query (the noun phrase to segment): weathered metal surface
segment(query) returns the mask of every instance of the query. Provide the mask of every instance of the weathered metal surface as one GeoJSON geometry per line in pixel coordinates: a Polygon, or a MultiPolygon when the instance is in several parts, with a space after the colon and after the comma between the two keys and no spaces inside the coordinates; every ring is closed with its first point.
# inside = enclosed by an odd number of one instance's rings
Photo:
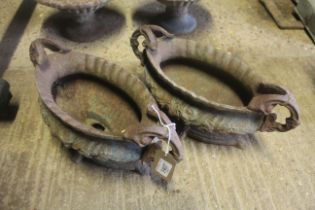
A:
{"type": "MultiPolygon", "coordinates": [[[[131,38],[131,44],[134,52],[146,68],[144,77],[152,93],[159,104],[168,114],[181,120],[189,127],[188,134],[189,135],[203,141],[228,145],[236,145],[240,142],[236,141],[240,135],[252,134],[257,131],[287,131],[296,127],[299,123],[299,110],[294,97],[289,91],[277,85],[267,83],[243,62],[230,54],[222,52],[210,46],[206,46],[192,41],[181,39],[177,39],[163,29],[158,26],[154,26],[146,25],[135,31],[131,38]],[[216,74],[226,79],[231,83],[236,82],[241,85],[243,91],[247,93],[250,97],[249,101],[243,107],[239,107],[222,104],[207,99],[179,85],[169,78],[164,72],[162,68],[166,63],[175,60],[179,60],[179,62],[189,62],[197,67],[202,68],[209,74],[216,74]],[[276,114],[272,113],[273,108],[278,105],[284,106],[290,111],[290,115],[284,124],[278,123],[276,114]],[[142,53],[138,49],[138,37],[142,35],[146,38],[143,44],[145,49],[142,53]],[[161,34],[160,38],[155,34],[161,34]]],[[[194,85],[199,87],[197,81],[194,85]]]]}
{"type": "MultiPolygon", "coordinates": [[[[315,209],[315,157],[314,153],[315,119],[314,105],[315,97],[315,61],[314,57],[315,46],[302,30],[294,30],[281,32],[258,1],[238,0],[222,0],[220,1],[202,1],[200,5],[212,14],[215,24],[200,32],[189,34],[187,38],[196,40],[242,57],[257,73],[279,84],[283,84],[293,92],[298,101],[301,111],[302,125],[287,133],[273,133],[260,132],[255,134],[257,141],[246,141],[242,148],[223,147],[198,143],[187,137],[183,141],[185,148],[185,159],[176,169],[173,181],[167,191],[151,182],[150,177],[143,177],[125,170],[114,170],[98,167],[87,161],[80,164],[73,164],[67,152],[55,138],[51,138],[49,129],[43,122],[38,102],[38,94],[35,86],[34,69],[26,54],[31,40],[48,35],[39,30],[44,21],[56,12],[49,7],[37,6],[17,46],[4,77],[10,84],[13,95],[12,102],[20,104],[19,112],[13,124],[0,121],[0,209],[10,210],[37,209],[54,210],[58,209],[75,210],[93,209],[97,210],[116,209],[132,210],[137,209],[184,210],[208,209],[219,210],[232,209],[236,210],[251,209],[263,210],[268,209],[280,210],[315,209]],[[232,15],[222,16],[225,12],[232,15]]],[[[119,8],[122,13],[126,14],[126,24],[119,34],[88,44],[77,44],[55,36],[56,40],[63,40],[65,46],[105,58],[124,67],[128,71],[143,71],[138,59],[133,54],[128,41],[132,32],[137,28],[130,14],[149,1],[139,0],[128,1],[122,0],[109,1],[109,6],[119,8]]],[[[198,82],[202,81],[197,93],[208,98],[212,97],[217,101],[235,104],[237,95],[217,80],[213,80],[207,85],[206,81],[213,77],[207,75],[203,78],[196,78],[198,82]]],[[[3,37],[22,0],[2,0],[0,11],[0,33],[3,37]]],[[[176,66],[166,66],[166,73],[175,80],[177,75],[184,82],[191,81],[186,77],[200,73],[189,69],[187,65],[180,65],[181,69],[176,66]]],[[[91,96],[90,87],[79,81],[70,85],[81,87],[91,96]]],[[[5,43],[15,42],[14,37],[9,36],[5,43]]],[[[105,96],[110,96],[106,89],[102,88],[105,96]]],[[[60,92],[57,96],[64,101],[60,92]]],[[[19,20],[24,20],[24,16],[19,16],[19,20]]],[[[126,116],[134,112],[122,113],[126,116]]],[[[71,87],[65,87],[68,92],[71,87]]]]}
{"type": "Polygon", "coordinates": [[[103,25],[104,23],[102,19],[95,17],[95,11],[105,6],[107,0],[93,0],[95,1],[81,0],[72,1],[64,0],[36,0],[41,4],[61,10],[62,12],[69,13],[72,18],[72,20],[66,25],[65,34],[66,37],[73,41],[80,42],[87,42],[96,40],[102,37],[105,33],[103,25]]]}
{"type": "Polygon", "coordinates": [[[198,0],[158,0],[158,1],[166,6],[165,12],[164,15],[162,15],[158,21],[158,23],[172,33],[177,34],[183,34],[192,32],[196,27],[197,23],[195,19],[192,15],[189,14],[189,7],[198,0]]]}
{"type": "MultiPolygon", "coordinates": [[[[162,145],[161,139],[167,141],[169,136],[168,128],[161,125],[157,122],[158,116],[154,109],[156,108],[163,123],[167,124],[171,123],[167,116],[157,108],[157,105],[153,97],[142,82],[135,76],[129,73],[120,67],[103,59],[89,55],[73,52],[49,40],[43,39],[38,39],[31,44],[30,51],[30,56],[32,61],[36,67],[36,77],[37,85],[42,105],[42,111],[43,117],[46,123],[50,128],[53,135],[57,137],[67,147],[75,150],[85,157],[107,166],[115,168],[120,168],[142,172],[146,172],[144,169],[151,164],[142,159],[142,155],[144,150],[154,144],[162,145]],[[80,92],[80,86],[68,84],[62,81],[68,80],[74,76],[81,76],[80,80],[89,80],[93,83],[107,84],[113,87],[113,91],[117,94],[123,94],[133,102],[139,116],[133,114],[133,116],[126,116],[123,122],[112,122],[118,118],[113,115],[105,115],[104,107],[108,107],[118,115],[125,113],[126,106],[120,105],[113,96],[108,103],[100,98],[95,98],[96,92],[92,90],[95,86],[84,86],[87,87],[94,87],[90,90],[86,89],[87,94],[80,92]],[[47,56],[44,48],[57,52],[47,56]],[[70,85],[70,90],[65,88],[70,85]],[[115,104],[115,108],[110,106],[115,104]],[[156,143],[156,138],[160,139],[156,143]]],[[[171,131],[170,142],[172,148],[171,153],[174,158],[178,161],[182,160],[183,156],[183,148],[175,129],[170,127],[171,131]]],[[[100,86],[95,90],[101,90],[100,86]]]]}

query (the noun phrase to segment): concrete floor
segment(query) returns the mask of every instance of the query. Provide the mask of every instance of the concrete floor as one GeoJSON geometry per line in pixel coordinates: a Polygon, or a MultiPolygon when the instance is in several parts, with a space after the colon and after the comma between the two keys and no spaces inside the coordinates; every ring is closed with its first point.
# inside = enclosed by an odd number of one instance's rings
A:
{"type": "MultiPolygon", "coordinates": [[[[61,38],[48,29],[42,30],[43,22],[56,10],[37,5],[21,37],[17,34],[26,20],[27,14],[18,18],[14,25],[9,25],[22,2],[18,0],[2,0],[0,7],[0,15],[1,61],[9,64],[0,66],[7,69],[4,78],[10,82],[14,96],[12,103],[19,104],[19,110],[14,122],[0,122],[0,210],[26,209],[30,210],[53,209],[220,209],[256,209],[260,210],[271,209],[300,209],[315,210],[315,111],[314,107],[315,97],[315,47],[304,31],[294,30],[280,31],[258,0],[203,0],[198,4],[211,13],[211,18],[202,14],[199,18],[207,21],[203,28],[184,38],[195,39],[232,53],[242,58],[256,71],[264,76],[270,81],[284,85],[294,93],[300,106],[302,123],[297,129],[286,133],[257,133],[257,144],[247,143],[242,149],[203,144],[189,139],[185,139],[186,158],[176,169],[173,181],[167,190],[151,182],[150,178],[129,172],[109,170],[90,163],[75,164],[71,161],[67,152],[58,141],[53,140],[41,117],[34,79],[34,69],[28,58],[28,49],[31,41],[39,37],[48,37],[64,41],[67,47],[109,59],[132,71],[140,71],[141,67],[129,46],[129,37],[136,27],[132,17],[134,11],[148,2],[138,0],[128,1],[116,0],[109,3],[109,7],[117,9],[123,13],[126,21],[118,33],[108,35],[101,40],[91,43],[77,44],[61,38]],[[16,42],[16,48],[10,59],[10,49],[6,46],[13,46],[16,42]]],[[[32,9],[29,2],[28,10],[32,9]]]]}

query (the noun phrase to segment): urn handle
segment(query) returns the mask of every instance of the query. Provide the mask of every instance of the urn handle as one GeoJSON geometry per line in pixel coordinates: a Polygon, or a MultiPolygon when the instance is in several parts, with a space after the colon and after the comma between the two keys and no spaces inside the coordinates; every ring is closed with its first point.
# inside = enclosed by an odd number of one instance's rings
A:
{"type": "Polygon", "coordinates": [[[63,54],[69,52],[70,50],[61,46],[61,45],[48,39],[37,39],[31,43],[29,51],[31,60],[35,66],[37,65],[41,66],[44,65],[48,65],[49,61],[48,60],[47,53],[45,52],[45,48],[47,48],[52,51],[61,53],[63,54]]]}
{"type": "Polygon", "coordinates": [[[300,112],[295,97],[289,91],[284,88],[270,84],[261,84],[258,88],[258,94],[251,101],[248,106],[249,110],[260,112],[266,115],[263,123],[259,131],[268,131],[266,132],[277,131],[284,132],[292,129],[296,127],[300,124],[300,112]],[[286,120],[285,124],[280,123],[276,121],[278,116],[274,113],[272,113],[273,108],[278,105],[283,106],[287,108],[290,112],[290,116],[286,120]]]}
{"type": "Polygon", "coordinates": [[[134,53],[140,60],[143,66],[144,62],[143,54],[139,49],[139,43],[138,38],[142,35],[145,39],[142,44],[145,49],[155,50],[157,46],[157,39],[160,38],[172,38],[175,36],[174,35],[170,33],[163,28],[159,26],[155,25],[143,25],[133,33],[130,39],[130,43],[134,53]]]}

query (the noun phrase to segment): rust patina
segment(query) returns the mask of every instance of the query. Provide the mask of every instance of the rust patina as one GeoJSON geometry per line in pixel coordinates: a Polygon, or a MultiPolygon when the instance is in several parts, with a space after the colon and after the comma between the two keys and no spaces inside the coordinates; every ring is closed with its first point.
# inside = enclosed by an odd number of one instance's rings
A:
{"type": "Polygon", "coordinates": [[[244,62],[228,53],[222,52],[208,45],[201,44],[188,40],[176,38],[161,27],[152,25],[144,25],[134,32],[131,38],[131,44],[135,54],[146,68],[145,74],[144,78],[149,87],[151,92],[161,107],[171,116],[183,121],[188,128],[188,135],[202,141],[219,144],[230,145],[235,145],[239,144],[238,138],[244,135],[255,133],[257,131],[278,131],[282,132],[290,130],[299,125],[299,109],[293,95],[286,89],[280,86],[273,84],[267,82],[248,67],[244,62]],[[190,90],[179,85],[169,78],[162,69],[163,63],[170,61],[174,59],[193,62],[197,67],[206,66],[206,70],[210,75],[214,69],[225,77],[230,79],[230,81],[235,80],[243,86],[244,90],[250,94],[250,101],[242,107],[233,106],[214,102],[196,94],[190,90]],[[284,124],[277,122],[277,115],[272,112],[273,108],[278,105],[284,106],[290,111],[290,115],[284,124]],[[143,43],[144,49],[142,53],[138,48],[139,44],[138,39],[140,35],[146,37],[143,43]]]}
{"type": "MultiPolygon", "coordinates": [[[[167,141],[170,133],[171,154],[177,162],[183,159],[183,147],[174,127],[171,132],[158,120],[159,115],[164,124],[170,124],[171,122],[167,116],[159,109],[155,100],[146,87],[137,77],[120,67],[105,60],[94,56],[71,51],[52,41],[45,39],[39,39],[32,42],[30,49],[30,58],[36,68],[36,79],[40,100],[43,119],[49,127],[53,136],[57,137],[66,147],[75,150],[82,156],[112,168],[119,168],[138,171],[145,173],[150,166],[150,162],[143,158],[144,151],[151,147],[162,147],[162,140],[167,141]],[[112,86],[125,93],[134,103],[140,114],[138,122],[134,123],[129,123],[127,128],[123,130],[105,129],[106,125],[100,119],[108,117],[99,114],[95,108],[93,116],[95,119],[93,123],[99,120],[99,124],[89,124],[83,119],[79,120],[74,116],[76,112],[84,112],[81,107],[75,105],[70,107],[70,111],[66,112],[56,103],[57,93],[56,88],[62,85],[61,81],[65,78],[77,75],[82,75],[82,77],[92,77],[112,86]],[[54,53],[47,55],[45,48],[51,49],[54,53]],[[101,124],[104,129],[99,129],[101,124]]],[[[93,107],[110,106],[110,102],[107,104],[93,104],[93,107]]],[[[121,112],[120,107],[110,107],[117,112],[121,112]]],[[[87,96],[90,98],[80,98],[87,101],[94,96],[87,96]]]]}

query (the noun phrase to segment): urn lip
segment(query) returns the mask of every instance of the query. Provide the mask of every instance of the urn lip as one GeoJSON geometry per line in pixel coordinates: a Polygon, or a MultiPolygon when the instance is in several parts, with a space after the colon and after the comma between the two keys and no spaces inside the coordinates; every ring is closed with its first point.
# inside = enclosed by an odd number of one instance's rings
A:
{"type": "Polygon", "coordinates": [[[48,6],[56,8],[62,10],[77,10],[95,8],[100,8],[104,6],[108,0],[37,0],[38,3],[48,6]]]}
{"type": "Polygon", "coordinates": [[[181,4],[191,4],[196,2],[200,0],[156,0],[163,4],[169,6],[177,6],[177,5],[179,6],[181,4]]]}

